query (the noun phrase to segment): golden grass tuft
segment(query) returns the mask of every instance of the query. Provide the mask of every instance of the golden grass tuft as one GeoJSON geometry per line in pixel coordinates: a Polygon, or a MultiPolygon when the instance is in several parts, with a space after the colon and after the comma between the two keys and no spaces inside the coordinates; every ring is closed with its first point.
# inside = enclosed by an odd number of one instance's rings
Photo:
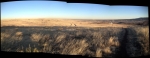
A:
{"type": "Polygon", "coordinates": [[[57,36],[55,42],[57,43],[61,41],[66,38],[66,34],[61,34],[57,36]]]}
{"type": "Polygon", "coordinates": [[[114,46],[119,46],[119,41],[117,39],[119,38],[115,37],[110,37],[108,41],[108,44],[114,46]]]}
{"type": "Polygon", "coordinates": [[[112,50],[111,52],[110,47],[107,47],[102,50],[102,51],[107,54],[113,53],[112,52],[112,50]]]}
{"type": "Polygon", "coordinates": [[[35,49],[34,47],[33,52],[39,52],[39,51],[36,47],[35,49]]]}
{"type": "Polygon", "coordinates": [[[16,32],[16,34],[14,35],[18,36],[22,36],[23,35],[22,32],[16,32]]]}
{"type": "Polygon", "coordinates": [[[30,37],[32,41],[37,42],[44,36],[42,34],[34,33],[30,35],[32,36],[30,37]]]}
{"type": "Polygon", "coordinates": [[[98,48],[96,51],[96,57],[102,57],[102,49],[98,48]]]}
{"type": "Polygon", "coordinates": [[[1,32],[1,40],[5,39],[6,38],[10,37],[10,34],[5,32],[1,32]]]}
{"type": "Polygon", "coordinates": [[[32,50],[30,49],[32,49],[30,45],[30,43],[28,48],[26,48],[26,52],[32,52],[32,50]]]}
{"type": "Polygon", "coordinates": [[[86,40],[72,40],[68,42],[66,46],[65,44],[65,47],[62,52],[62,54],[67,54],[74,55],[78,55],[84,52],[86,49],[88,45],[88,43],[86,43],[86,40]]]}

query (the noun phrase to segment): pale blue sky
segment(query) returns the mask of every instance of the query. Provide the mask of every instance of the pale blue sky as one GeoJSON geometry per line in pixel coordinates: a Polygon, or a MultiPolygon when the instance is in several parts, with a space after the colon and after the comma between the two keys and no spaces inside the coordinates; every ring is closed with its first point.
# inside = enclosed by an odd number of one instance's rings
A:
{"type": "Polygon", "coordinates": [[[9,18],[13,19],[14,18],[65,18],[82,19],[123,19],[144,17],[148,17],[148,7],[138,6],[114,6],[104,5],[96,4],[80,3],[69,3],[57,1],[16,1],[12,2],[5,2],[1,3],[1,19],[9,18]]]}

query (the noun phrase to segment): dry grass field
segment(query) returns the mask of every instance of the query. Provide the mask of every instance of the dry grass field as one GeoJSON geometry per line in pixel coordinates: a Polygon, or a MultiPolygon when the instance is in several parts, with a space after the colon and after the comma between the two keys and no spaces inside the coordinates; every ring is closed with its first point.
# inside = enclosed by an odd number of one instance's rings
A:
{"type": "Polygon", "coordinates": [[[136,57],[146,55],[150,55],[149,48],[149,25],[145,26],[141,25],[129,24],[110,24],[109,21],[103,22],[101,24],[95,23],[93,23],[94,19],[93,21],[75,20],[71,20],[65,19],[67,20],[55,19],[50,19],[52,20],[46,19],[37,19],[39,20],[31,19],[27,19],[25,20],[1,20],[1,51],[5,51],[22,52],[41,52],[57,54],[72,55],[80,55],[92,57],[136,57]]]}
{"type": "Polygon", "coordinates": [[[110,21],[104,22],[101,23],[103,24],[93,23],[95,21],[93,20],[88,21],[90,20],[78,20],[64,19],[14,19],[12,20],[1,20],[2,22],[1,23],[1,27],[4,26],[70,26],[74,27],[76,24],[76,27],[123,27],[125,28],[130,25],[120,24],[112,24],[114,25],[110,24],[110,21]]]}

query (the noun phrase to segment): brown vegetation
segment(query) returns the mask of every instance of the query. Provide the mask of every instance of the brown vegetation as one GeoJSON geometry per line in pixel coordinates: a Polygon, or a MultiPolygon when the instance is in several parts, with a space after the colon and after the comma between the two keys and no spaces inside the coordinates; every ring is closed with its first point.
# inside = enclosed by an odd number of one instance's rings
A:
{"type": "MultiPolygon", "coordinates": [[[[65,26],[65,25],[65,24],[61,26],[48,26],[49,24],[54,25],[52,24],[47,22],[47,24],[43,24],[38,21],[27,20],[31,22],[33,22],[28,24],[33,26],[29,26],[26,24],[24,24],[24,27],[18,22],[16,22],[15,26],[10,26],[15,24],[7,21],[3,21],[2,24],[3,27],[1,27],[1,51],[6,51],[25,52],[41,52],[57,54],[77,55],[82,55],[92,57],[115,57],[119,56],[124,57],[130,56],[128,57],[135,57],[144,55],[148,55],[150,54],[149,49],[149,26],[142,26],[144,27],[139,26],[133,27],[134,26],[129,27],[126,25],[117,25],[117,24],[112,27],[108,26],[108,24],[100,24],[103,25],[107,25],[104,27],[93,27],[94,25],[91,25],[92,27],[88,27],[90,24],[86,26],[82,27],[81,26],[80,28],[78,23],[75,24],[78,26],[74,27],[70,26],[71,25],[65,26]],[[23,27],[14,27],[16,26],[21,26],[23,27]],[[124,26],[126,26],[126,28],[121,28],[124,26]],[[35,25],[38,24],[40,25],[35,25]],[[127,54],[122,54],[125,53],[127,54]]],[[[59,25],[63,22],[64,23],[63,19],[60,23],[58,19],[57,23],[53,23],[59,25]]],[[[80,22],[81,24],[83,26],[82,24],[88,24],[87,22],[80,22]]],[[[71,20],[66,23],[66,25],[70,24],[71,20]]],[[[26,21],[20,20],[21,21],[25,22],[26,21]]],[[[71,21],[74,23],[75,23],[75,21],[71,21]]],[[[78,21],[77,19],[76,22],[78,21]]]]}

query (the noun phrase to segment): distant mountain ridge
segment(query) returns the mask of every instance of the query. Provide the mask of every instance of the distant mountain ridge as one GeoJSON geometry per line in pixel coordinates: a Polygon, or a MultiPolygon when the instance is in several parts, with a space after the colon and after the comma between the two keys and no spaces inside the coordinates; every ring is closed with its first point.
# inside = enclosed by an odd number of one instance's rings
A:
{"type": "Polygon", "coordinates": [[[149,18],[147,17],[141,17],[139,18],[134,18],[137,19],[141,19],[144,20],[142,19],[146,20],[149,18]]]}

